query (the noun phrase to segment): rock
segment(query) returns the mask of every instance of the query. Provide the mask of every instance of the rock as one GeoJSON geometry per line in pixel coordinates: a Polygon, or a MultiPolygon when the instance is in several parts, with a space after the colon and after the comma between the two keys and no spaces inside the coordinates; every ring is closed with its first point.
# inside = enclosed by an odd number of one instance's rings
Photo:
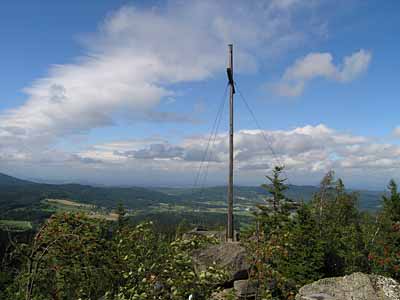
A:
{"type": "Polygon", "coordinates": [[[238,280],[234,282],[234,286],[235,294],[238,299],[245,299],[249,300],[251,299],[255,299],[257,292],[257,284],[255,281],[245,280],[238,280]]]}
{"type": "Polygon", "coordinates": [[[197,250],[193,252],[193,260],[195,269],[197,273],[208,270],[206,269],[211,266],[224,269],[228,272],[230,282],[237,280],[246,279],[248,278],[248,271],[250,266],[247,261],[246,249],[238,242],[225,242],[220,244],[210,246],[204,249],[197,250]]]}
{"type": "Polygon", "coordinates": [[[326,278],[304,286],[300,289],[298,294],[295,299],[298,300],[400,300],[400,284],[392,279],[377,275],[371,275],[360,273],[354,273],[350,275],[342,277],[326,278]]]}
{"type": "Polygon", "coordinates": [[[214,238],[220,241],[223,241],[225,238],[225,232],[221,231],[209,231],[206,229],[202,227],[197,227],[192,230],[183,234],[182,238],[185,240],[191,239],[192,238],[196,236],[205,236],[210,238],[214,238]]]}
{"type": "Polygon", "coordinates": [[[233,288],[229,288],[231,289],[225,289],[221,291],[213,293],[210,300],[224,300],[229,299],[228,297],[229,295],[233,295],[233,288]]]}
{"type": "MultiPolygon", "coordinates": [[[[183,234],[182,238],[185,240],[193,238],[195,236],[205,236],[210,238],[214,238],[221,242],[225,242],[226,238],[226,232],[224,231],[210,231],[203,227],[199,226],[183,234]]],[[[235,239],[235,241],[239,241],[239,232],[235,231],[234,233],[235,239]]]]}
{"type": "Polygon", "coordinates": [[[228,299],[243,300],[255,300],[257,290],[257,286],[256,282],[247,280],[238,280],[234,282],[234,288],[231,288],[225,289],[221,291],[213,293],[211,297],[211,300],[224,300],[228,299]]]}
{"type": "Polygon", "coordinates": [[[395,280],[391,278],[385,277],[384,276],[372,275],[371,277],[371,281],[373,282],[376,292],[377,290],[378,299],[380,299],[379,296],[383,299],[394,300],[400,300],[400,284],[395,280]]]}

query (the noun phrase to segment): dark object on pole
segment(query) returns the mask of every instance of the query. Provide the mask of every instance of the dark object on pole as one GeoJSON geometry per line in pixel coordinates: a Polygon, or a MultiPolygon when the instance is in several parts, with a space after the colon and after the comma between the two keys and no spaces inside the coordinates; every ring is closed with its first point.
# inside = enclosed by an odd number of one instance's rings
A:
{"type": "Polygon", "coordinates": [[[229,135],[229,166],[228,185],[227,200],[228,204],[227,221],[227,241],[234,241],[233,215],[233,152],[233,137],[234,133],[233,120],[234,116],[233,107],[233,96],[235,92],[234,86],[233,73],[233,45],[229,43],[228,48],[228,63],[227,72],[230,88],[229,113],[230,120],[229,125],[230,130],[229,135]]]}

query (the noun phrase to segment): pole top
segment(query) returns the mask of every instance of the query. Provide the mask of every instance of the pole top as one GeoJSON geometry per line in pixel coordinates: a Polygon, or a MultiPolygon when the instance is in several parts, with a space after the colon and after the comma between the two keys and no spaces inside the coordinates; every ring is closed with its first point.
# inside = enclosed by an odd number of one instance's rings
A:
{"type": "Polygon", "coordinates": [[[235,93],[234,83],[233,76],[233,44],[228,44],[228,60],[227,73],[228,81],[232,88],[233,93],[235,93]]]}

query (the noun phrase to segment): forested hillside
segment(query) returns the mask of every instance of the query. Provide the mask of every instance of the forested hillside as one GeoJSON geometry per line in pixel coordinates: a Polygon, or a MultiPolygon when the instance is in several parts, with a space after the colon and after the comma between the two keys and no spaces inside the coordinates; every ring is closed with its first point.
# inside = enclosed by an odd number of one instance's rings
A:
{"type": "MultiPolygon", "coordinates": [[[[48,199],[66,199],[110,209],[115,209],[119,203],[130,210],[147,210],[153,213],[163,210],[175,211],[184,208],[188,210],[197,210],[205,212],[217,212],[226,207],[226,187],[222,186],[215,187],[195,188],[154,188],[132,187],[95,187],[87,185],[73,184],[47,184],[31,182],[0,174],[0,219],[22,220],[38,222],[50,216],[48,206],[41,200],[48,199]]],[[[244,212],[256,204],[262,202],[266,193],[261,187],[236,186],[234,189],[235,193],[235,202],[244,212]]],[[[319,188],[312,186],[302,186],[290,185],[285,195],[296,201],[310,201],[319,188]]],[[[375,211],[378,207],[382,193],[373,191],[359,191],[359,207],[364,210],[375,211]]]]}
{"type": "Polygon", "coordinates": [[[115,187],[95,187],[86,185],[74,184],[65,184],[61,185],[34,183],[22,180],[2,174],[0,177],[0,219],[7,219],[26,220],[33,221],[40,220],[49,216],[45,206],[42,202],[43,199],[69,199],[87,204],[111,208],[116,208],[119,203],[130,209],[140,208],[142,209],[155,203],[166,203],[179,201],[179,197],[169,195],[157,191],[139,187],[123,188],[115,187]]]}

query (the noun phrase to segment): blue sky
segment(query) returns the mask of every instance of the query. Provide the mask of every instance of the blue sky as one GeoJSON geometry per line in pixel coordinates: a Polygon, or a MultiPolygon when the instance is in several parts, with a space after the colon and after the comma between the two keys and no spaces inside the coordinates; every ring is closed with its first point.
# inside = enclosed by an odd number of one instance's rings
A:
{"type": "MultiPolygon", "coordinates": [[[[53,181],[79,181],[115,185],[192,185],[226,84],[226,44],[234,42],[235,76],[238,85],[253,109],[261,126],[281,161],[285,164],[290,181],[299,184],[316,184],[325,173],[332,169],[352,187],[383,189],[390,178],[400,179],[398,98],[400,90],[398,80],[400,44],[398,36],[400,3],[396,1],[334,1],[271,0],[254,2],[238,1],[232,5],[227,1],[43,1],[39,2],[17,1],[4,3],[0,12],[0,33],[2,40],[0,51],[0,171],[22,177],[53,181]]],[[[236,184],[260,184],[276,161],[241,100],[236,96],[236,184]]],[[[226,176],[226,144],[227,114],[226,110],[212,149],[213,154],[207,184],[224,184],[226,176]]]]}

